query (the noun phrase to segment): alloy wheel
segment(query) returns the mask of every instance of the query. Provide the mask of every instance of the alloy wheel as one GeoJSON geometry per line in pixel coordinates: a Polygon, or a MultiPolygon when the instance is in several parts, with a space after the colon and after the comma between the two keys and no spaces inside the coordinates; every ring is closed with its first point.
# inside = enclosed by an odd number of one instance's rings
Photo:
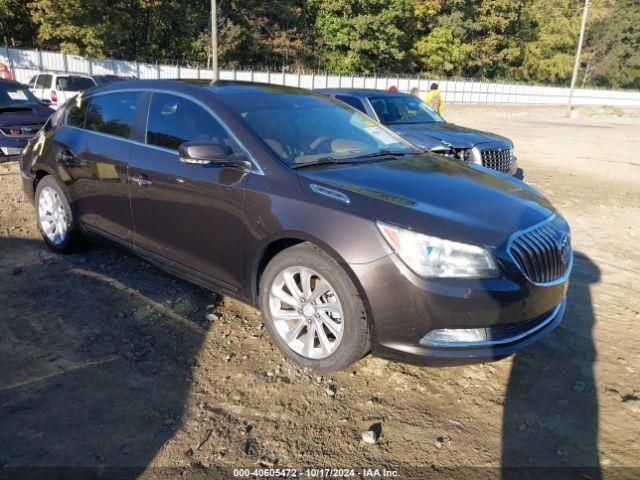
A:
{"type": "Polygon", "coordinates": [[[298,354],[309,359],[323,359],[333,354],[340,344],[344,329],[344,319],[342,306],[334,289],[325,278],[312,269],[300,266],[293,266],[285,269],[278,274],[272,283],[269,294],[269,304],[270,312],[276,331],[291,349],[298,354]]]}
{"type": "Polygon", "coordinates": [[[59,245],[63,243],[66,238],[68,230],[68,220],[63,201],[56,190],[46,185],[40,192],[38,202],[38,217],[41,228],[48,240],[55,245],[59,245]]]}

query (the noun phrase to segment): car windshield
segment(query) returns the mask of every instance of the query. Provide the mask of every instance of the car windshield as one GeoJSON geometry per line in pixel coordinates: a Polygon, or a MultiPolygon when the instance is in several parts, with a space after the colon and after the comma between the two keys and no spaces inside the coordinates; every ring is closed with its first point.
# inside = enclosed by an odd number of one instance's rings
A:
{"type": "Polygon", "coordinates": [[[345,161],[377,154],[395,154],[416,153],[415,149],[395,134],[377,124],[366,116],[325,97],[307,94],[275,94],[254,94],[220,95],[219,98],[231,109],[240,115],[252,130],[287,164],[292,165],[324,160],[345,161]]]}
{"type": "Polygon", "coordinates": [[[417,97],[411,96],[400,95],[394,96],[375,97],[369,99],[381,122],[386,125],[407,124],[434,123],[444,123],[445,121],[439,114],[434,111],[425,103],[417,97]]]}
{"type": "Polygon", "coordinates": [[[23,85],[16,83],[10,83],[8,84],[0,83],[0,108],[12,108],[21,107],[32,108],[38,105],[39,103],[38,99],[23,85]]]}
{"type": "Polygon", "coordinates": [[[82,91],[90,88],[96,85],[94,83],[91,79],[84,77],[75,77],[72,76],[68,77],[58,77],[56,83],[56,89],[67,91],[82,91]]]}

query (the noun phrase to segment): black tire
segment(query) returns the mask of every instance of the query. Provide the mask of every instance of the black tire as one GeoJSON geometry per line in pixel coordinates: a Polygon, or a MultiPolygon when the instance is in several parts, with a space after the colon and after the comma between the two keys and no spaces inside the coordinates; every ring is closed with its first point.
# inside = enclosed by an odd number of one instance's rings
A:
{"type": "Polygon", "coordinates": [[[357,361],[370,351],[370,335],[365,310],[361,299],[350,277],[334,259],[317,247],[309,243],[302,243],[289,248],[281,252],[272,259],[266,267],[260,280],[260,292],[259,301],[266,327],[274,343],[290,361],[300,366],[321,372],[330,372],[343,369],[357,361]],[[269,294],[272,284],[284,269],[295,266],[306,267],[314,270],[327,280],[333,288],[342,306],[343,316],[343,330],[342,339],[335,351],[325,358],[313,359],[300,355],[289,346],[277,331],[270,313],[269,294]]]}
{"type": "Polygon", "coordinates": [[[47,175],[38,182],[35,193],[35,210],[38,227],[43,238],[48,247],[59,253],[70,253],[76,251],[82,246],[83,242],[82,236],[76,219],[69,204],[69,202],[62,188],[56,179],[51,176],[47,175]],[[61,242],[54,242],[49,239],[42,226],[39,212],[42,191],[47,187],[53,189],[58,195],[62,203],[66,217],[67,231],[61,242]]]}

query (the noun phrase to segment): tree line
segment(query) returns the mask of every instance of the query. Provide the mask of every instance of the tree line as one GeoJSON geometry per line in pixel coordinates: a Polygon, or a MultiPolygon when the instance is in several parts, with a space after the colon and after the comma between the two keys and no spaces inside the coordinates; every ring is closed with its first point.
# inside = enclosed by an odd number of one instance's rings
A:
{"type": "MultiPolygon", "coordinates": [[[[467,77],[565,85],[570,81],[584,0],[218,0],[219,63],[231,69],[244,67],[368,74],[419,74],[438,77],[467,77]]],[[[49,49],[102,58],[109,57],[130,60],[168,62],[206,66],[211,54],[209,0],[0,0],[0,40],[12,47],[49,49]]],[[[640,0],[592,0],[579,80],[582,85],[621,88],[640,88],[640,0]]]]}

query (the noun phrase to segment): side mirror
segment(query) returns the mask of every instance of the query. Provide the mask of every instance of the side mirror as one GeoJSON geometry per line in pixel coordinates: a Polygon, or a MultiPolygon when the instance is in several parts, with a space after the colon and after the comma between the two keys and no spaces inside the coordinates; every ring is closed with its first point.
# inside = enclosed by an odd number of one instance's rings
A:
{"type": "Polygon", "coordinates": [[[187,142],[179,145],[179,159],[182,163],[203,165],[210,164],[217,164],[225,166],[241,168],[245,170],[251,170],[251,164],[245,159],[231,153],[225,147],[218,143],[194,142],[187,142]]]}
{"type": "Polygon", "coordinates": [[[47,106],[51,105],[52,102],[50,100],[46,99],[42,99],[41,102],[42,105],[47,106]]]}

